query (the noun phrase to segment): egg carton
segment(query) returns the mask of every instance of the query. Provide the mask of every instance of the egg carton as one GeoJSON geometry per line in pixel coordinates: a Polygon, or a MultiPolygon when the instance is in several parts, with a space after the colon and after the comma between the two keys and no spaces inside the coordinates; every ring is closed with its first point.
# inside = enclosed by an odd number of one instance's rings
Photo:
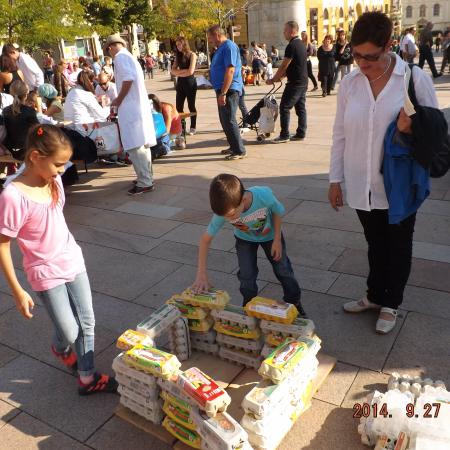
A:
{"type": "Polygon", "coordinates": [[[210,309],[223,309],[227,305],[230,300],[229,294],[225,291],[213,288],[211,288],[206,292],[198,293],[194,293],[189,287],[179,296],[186,303],[194,306],[203,307],[210,309]]]}
{"type": "MultiPolygon", "coordinates": [[[[193,407],[198,407],[195,401],[183,391],[183,390],[176,382],[176,378],[169,380],[158,379],[157,382],[158,385],[161,389],[164,393],[164,391],[171,395],[180,399],[187,404],[191,405],[193,407]]],[[[160,394],[163,395],[163,393],[160,394]]]]}
{"type": "Polygon", "coordinates": [[[217,333],[215,330],[211,329],[209,331],[203,332],[198,332],[190,330],[190,335],[191,343],[196,342],[202,342],[210,344],[214,344],[216,341],[216,337],[217,333]]]}
{"type": "Polygon", "coordinates": [[[112,367],[116,374],[125,376],[137,381],[151,388],[155,388],[157,385],[157,378],[154,376],[145,372],[138,370],[131,366],[127,365],[123,359],[123,353],[118,354],[112,362],[112,367]]]}
{"type": "Polygon", "coordinates": [[[246,313],[245,308],[235,305],[229,304],[222,310],[215,310],[211,311],[211,315],[212,315],[216,322],[220,322],[226,324],[230,323],[245,326],[250,329],[253,329],[257,327],[259,323],[259,320],[253,317],[249,317],[246,313]]]}
{"type": "Polygon", "coordinates": [[[260,327],[250,328],[246,325],[243,325],[239,323],[230,321],[226,322],[219,322],[219,321],[215,323],[214,328],[217,332],[231,336],[246,339],[251,339],[258,340],[261,335],[260,327]]]}
{"type": "Polygon", "coordinates": [[[150,409],[154,409],[160,407],[159,398],[158,394],[155,398],[154,394],[149,395],[151,396],[144,395],[122,384],[119,384],[118,389],[118,393],[125,396],[134,401],[150,409]]]}
{"type": "Polygon", "coordinates": [[[181,317],[181,313],[176,307],[172,305],[164,304],[155,311],[147,318],[141,322],[137,326],[137,330],[149,336],[154,339],[159,336],[166,331],[175,323],[177,319],[181,317]]]}
{"type": "Polygon", "coordinates": [[[164,414],[162,410],[162,402],[158,401],[158,406],[153,409],[147,407],[143,405],[124,395],[120,395],[120,403],[132,411],[148,420],[153,423],[157,425],[161,424],[164,417],[164,414]]]}
{"type": "Polygon", "coordinates": [[[263,346],[263,342],[262,339],[254,340],[245,339],[218,333],[216,339],[219,344],[224,347],[241,350],[257,355],[261,355],[261,350],[263,346]]]}
{"type": "Polygon", "coordinates": [[[446,386],[444,381],[440,380],[433,381],[432,379],[428,378],[423,379],[419,376],[414,377],[408,374],[404,374],[400,375],[398,372],[393,372],[389,378],[387,385],[388,390],[397,389],[401,392],[410,391],[416,398],[422,393],[424,393],[427,387],[432,387],[440,389],[446,390],[446,386]]]}
{"type": "Polygon", "coordinates": [[[263,358],[267,358],[276,348],[276,347],[271,345],[267,343],[265,343],[261,351],[261,355],[263,358]]]}
{"type": "Polygon", "coordinates": [[[191,344],[193,349],[204,352],[209,354],[216,355],[219,353],[219,345],[216,343],[209,344],[211,343],[193,341],[191,344]]]}
{"type": "Polygon", "coordinates": [[[180,361],[184,361],[190,358],[191,354],[191,348],[190,333],[188,325],[188,319],[181,317],[174,323],[169,332],[169,345],[171,353],[175,354],[180,361]]]}
{"type": "Polygon", "coordinates": [[[294,338],[301,337],[310,337],[314,334],[315,330],[315,326],[313,321],[305,318],[298,317],[290,324],[285,324],[277,322],[266,320],[261,320],[260,327],[264,334],[273,333],[280,334],[286,337],[290,337],[294,338]]]}
{"type": "Polygon", "coordinates": [[[174,296],[165,303],[170,304],[176,306],[179,310],[183,317],[190,319],[204,319],[208,314],[208,310],[203,308],[191,305],[184,303],[183,299],[178,296],[174,296]]]}
{"type": "Polygon", "coordinates": [[[160,392],[160,388],[157,384],[151,385],[145,384],[138,380],[121,373],[116,373],[116,380],[119,384],[132,390],[147,398],[150,398],[154,400],[158,398],[160,392]]]}
{"type": "Polygon", "coordinates": [[[221,346],[219,352],[219,357],[222,359],[237,363],[246,367],[258,370],[261,364],[262,359],[258,354],[257,356],[241,350],[232,349],[225,347],[221,346]]]}
{"type": "Polygon", "coordinates": [[[199,332],[205,332],[209,331],[212,327],[214,323],[214,321],[211,316],[207,315],[205,318],[200,320],[196,319],[188,319],[189,327],[190,331],[199,332]]]}

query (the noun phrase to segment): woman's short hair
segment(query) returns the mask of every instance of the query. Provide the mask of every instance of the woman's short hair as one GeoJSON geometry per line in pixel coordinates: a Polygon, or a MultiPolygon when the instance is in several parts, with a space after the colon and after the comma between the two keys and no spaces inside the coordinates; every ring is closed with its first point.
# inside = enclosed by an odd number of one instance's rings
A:
{"type": "Polygon", "coordinates": [[[352,31],[351,42],[352,46],[360,45],[369,42],[379,47],[384,47],[387,45],[391,38],[393,30],[393,24],[390,18],[386,14],[379,12],[366,12],[357,20],[352,31]]]}
{"type": "Polygon", "coordinates": [[[94,93],[94,87],[91,80],[90,75],[88,72],[82,71],[78,74],[77,78],[77,82],[84,90],[89,92],[94,93]]]}
{"type": "Polygon", "coordinates": [[[333,41],[333,37],[329,34],[325,35],[323,40],[325,41],[327,39],[331,41],[331,42],[333,41]]]}

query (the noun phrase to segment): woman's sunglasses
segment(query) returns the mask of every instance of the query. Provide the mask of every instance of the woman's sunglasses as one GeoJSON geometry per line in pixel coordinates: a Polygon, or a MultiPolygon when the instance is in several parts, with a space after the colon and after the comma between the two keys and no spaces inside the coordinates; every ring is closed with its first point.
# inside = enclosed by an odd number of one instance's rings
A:
{"type": "Polygon", "coordinates": [[[383,54],[383,50],[382,50],[377,54],[371,54],[363,55],[357,52],[353,51],[352,53],[353,57],[355,60],[359,60],[363,59],[370,62],[374,62],[378,61],[382,54],[383,54]]]}

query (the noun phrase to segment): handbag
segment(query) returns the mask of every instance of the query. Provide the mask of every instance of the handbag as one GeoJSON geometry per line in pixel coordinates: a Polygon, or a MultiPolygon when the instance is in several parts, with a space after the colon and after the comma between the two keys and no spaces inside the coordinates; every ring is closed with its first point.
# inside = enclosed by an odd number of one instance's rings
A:
{"type": "Polygon", "coordinates": [[[88,125],[88,129],[91,128],[90,134],[88,131],[87,136],[94,141],[97,149],[97,155],[100,156],[111,155],[120,153],[122,148],[117,124],[114,122],[106,122],[104,123],[96,123],[88,125]]]}

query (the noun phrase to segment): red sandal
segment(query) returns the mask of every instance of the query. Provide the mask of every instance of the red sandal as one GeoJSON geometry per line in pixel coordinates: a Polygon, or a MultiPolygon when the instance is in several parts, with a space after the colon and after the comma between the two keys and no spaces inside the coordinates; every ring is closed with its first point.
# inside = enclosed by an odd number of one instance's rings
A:
{"type": "Polygon", "coordinates": [[[78,391],[79,395],[84,396],[91,395],[97,393],[117,393],[118,383],[113,376],[111,377],[105,374],[101,374],[97,372],[94,374],[94,378],[92,382],[88,384],[84,384],[78,379],[79,386],[78,391]]]}

